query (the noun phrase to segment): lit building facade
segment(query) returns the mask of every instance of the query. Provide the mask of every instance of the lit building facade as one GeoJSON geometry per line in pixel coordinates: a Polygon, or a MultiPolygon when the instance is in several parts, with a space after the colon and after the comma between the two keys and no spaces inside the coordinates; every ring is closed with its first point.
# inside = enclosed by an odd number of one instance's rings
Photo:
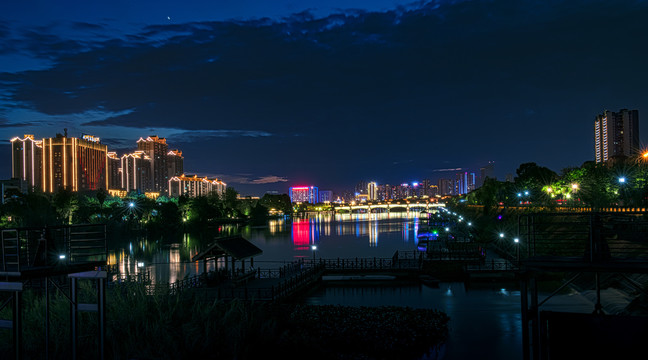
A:
{"type": "Polygon", "coordinates": [[[184,174],[183,161],[184,159],[182,155],[182,151],[175,149],[177,150],[172,150],[167,153],[167,158],[166,162],[167,170],[167,175],[169,179],[173,177],[180,176],[184,174]]]}
{"type": "Polygon", "coordinates": [[[142,193],[152,190],[151,169],[151,159],[144,151],[137,151],[130,154],[126,154],[121,157],[121,188],[128,192],[135,191],[142,193]]]}
{"type": "Polygon", "coordinates": [[[168,192],[169,177],[167,173],[167,162],[168,146],[165,138],[160,138],[157,136],[150,136],[145,139],[141,137],[137,142],[137,150],[145,152],[151,160],[150,165],[150,170],[152,185],[151,190],[166,193],[168,192]]]}
{"type": "Polygon", "coordinates": [[[614,159],[634,156],[639,150],[639,119],[638,110],[621,109],[619,112],[604,111],[603,113],[596,116],[594,125],[595,139],[595,158],[597,163],[604,162],[614,159]]]}
{"type": "Polygon", "coordinates": [[[168,184],[168,193],[170,197],[178,197],[183,196],[193,197],[206,196],[214,192],[221,196],[225,193],[226,185],[223,181],[216,179],[209,179],[206,177],[199,177],[196,175],[190,176],[192,175],[186,176],[184,175],[171,177],[168,184]]]}
{"type": "Polygon", "coordinates": [[[12,155],[12,179],[19,179],[28,184],[29,188],[40,188],[41,184],[42,166],[42,141],[38,141],[34,139],[34,135],[24,135],[23,139],[16,137],[11,139],[12,155]]]}
{"type": "Polygon", "coordinates": [[[107,152],[108,174],[108,189],[118,190],[122,188],[121,161],[122,160],[118,157],[116,152],[107,152]]]}
{"type": "Polygon", "coordinates": [[[333,192],[330,190],[321,190],[323,191],[319,191],[319,202],[324,203],[329,203],[333,201],[333,192]]]}
{"type": "Polygon", "coordinates": [[[42,139],[42,169],[41,178],[43,192],[55,192],[62,188],[68,189],[72,191],[83,191],[103,189],[108,189],[107,162],[107,146],[100,143],[100,139],[91,135],[85,135],[80,139],[57,134],[55,138],[42,139]]]}
{"type": "Polygon", "coordinates": [[[289,195],[292,203],[303,203],[307,202],[313,204],[318,203],[319,199],[318,188],[315,186],[303,186],[299,187],[289,187],[289,195]]]}
{"type": "Polygon", "coordinates": [[[377,183],[375,182],[369,182],[367,186],[367,190],[368,200],[378,200],[378,192],[377,183]]]}
{"type": "Polygon", "coordinates": [[[455,183],[455,190],[454,194],[459,195],[468,193],[474,190],[476,185],[475,178],[475,174],[471,172],[462,172],[456,174],[455,183]]]}

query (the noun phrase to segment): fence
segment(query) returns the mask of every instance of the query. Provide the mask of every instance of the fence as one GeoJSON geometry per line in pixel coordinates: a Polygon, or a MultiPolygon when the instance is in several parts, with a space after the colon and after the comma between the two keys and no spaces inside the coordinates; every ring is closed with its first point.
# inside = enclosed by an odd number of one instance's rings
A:
{"type": "Polygon", "coordinates": [[[106,240],[106,228],[104,224],[85,224],[81,225],[58,226],[41,228],[24,228],[4,229],[0,232],[2,257],[0,259],[0,271],[17,273],[35,268],[54,267],[64,265],[94,263],[101,264],[105,263],[107,257],[106,240]]]}
{"type": "Polygon", "coordinates": [[[520,215],[518,223],[520,254],[521,258],[541,256],[581,257],[586,261],[594,262],[600,260],[615,258],[620,259],[648,259],[648,219],[643,212],[627,213],[592,213],[538,214],[520,215]]]}

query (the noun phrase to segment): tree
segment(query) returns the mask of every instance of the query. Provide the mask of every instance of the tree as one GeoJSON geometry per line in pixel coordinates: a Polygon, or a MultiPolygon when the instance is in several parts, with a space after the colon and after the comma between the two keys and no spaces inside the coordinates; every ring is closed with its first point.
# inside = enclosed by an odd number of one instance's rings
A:
{"type": "Polygon", "coordinates": [[[56,209],[62,221],[67,224],[71,224],[73,215],[78,208],[78,200],[76,195],[72,191],[68,189],[60,188],[55,194],[53,198],[53,202],[56,209]]]}
{"type": "Polygon", "coordinates": [[[287,194],[280,194],[282,195],[274,194],[265,194],[259,201],[259,203],[268,209],[273,209],[281,211],[285,214],[292,214],[292,204],[290,198],[287,194]]]}

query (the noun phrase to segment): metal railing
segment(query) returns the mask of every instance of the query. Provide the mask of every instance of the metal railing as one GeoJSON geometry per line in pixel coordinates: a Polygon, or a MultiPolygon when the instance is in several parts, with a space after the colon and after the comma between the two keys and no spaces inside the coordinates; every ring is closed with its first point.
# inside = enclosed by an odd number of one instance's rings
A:
{"type": "Polygon", "coordinates": [[[520,215],[518,221],[519,249],[510,248],[519,252],[519,258],[542,256],[581,257],[586,261],[593,262],[608,259],[648,259],[648,216],[643,212],[627,213],[553,213],[520,215]]]}
{"type": "Polygon", "coordinates": [[[69,264],[75,264],[95,262],[105,262],[107,258],[106,237],[106,228],[104,224],[86,224],[82,225],[57,226],[41,228],[25,228],[3,229],[0,233],[0,249],[2,253],[0,259],[0,271],[7,273],[18,273],[29,269],[51,267],[69,264]]]}

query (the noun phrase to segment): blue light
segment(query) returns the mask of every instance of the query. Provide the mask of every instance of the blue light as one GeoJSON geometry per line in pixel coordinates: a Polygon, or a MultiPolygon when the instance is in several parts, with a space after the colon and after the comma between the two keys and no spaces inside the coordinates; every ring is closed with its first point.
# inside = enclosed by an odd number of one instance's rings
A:
{"type": "Polygon", "coordinates": [[[621,177],[618,179],[619,183],[625,183],[626,180],[625,177],[621,177]]]}

